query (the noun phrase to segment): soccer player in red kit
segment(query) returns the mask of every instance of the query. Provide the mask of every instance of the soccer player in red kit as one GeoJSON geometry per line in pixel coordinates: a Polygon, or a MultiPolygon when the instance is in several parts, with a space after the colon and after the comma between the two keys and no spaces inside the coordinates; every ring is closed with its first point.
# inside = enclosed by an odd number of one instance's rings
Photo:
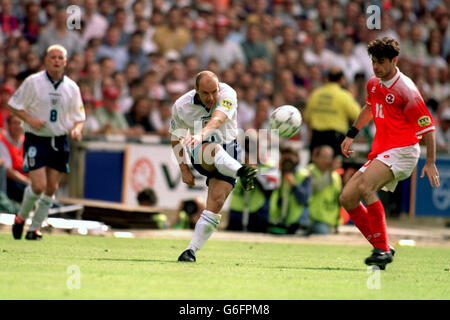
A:
{"type": "Polygon", "coordinates": [[[439,175],[435,163],[435,129],[433,120],[415,84],[396,67],[400,50],[398,42],[394,39],[386,37],[371,42],[368,46],[368,52],[371,58],[375,76],[368,81],[366,103],[341,145],[341,150],[344,156],[349,157],[353,152],[350,148],[355,137],[363,126],[373,119],[376,127],[376,132],[367,161],[352,177],[346,185],[340,197],[341,204],[348,212],[353,222],[374,248],[371,256],[364,261],[368,265],[375,265],[381,269],[385,269],[386,264],[392,262],[395,251],[388,243],[384,208],[376,193],[381,189],[393,192],[398,182],[409,177],[416,166],[420,155],[419,142],[422,138],[427,148],[426,162],[422,170],[420,178],[427,176],[432,187],[439,187],[439,175]]]}

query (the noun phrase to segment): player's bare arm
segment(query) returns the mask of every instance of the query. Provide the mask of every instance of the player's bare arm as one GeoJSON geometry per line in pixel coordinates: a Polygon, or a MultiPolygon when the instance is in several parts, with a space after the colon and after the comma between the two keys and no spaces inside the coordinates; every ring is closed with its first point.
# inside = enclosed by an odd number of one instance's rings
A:
{"type": "Polygon", "coordinates": [[[427,150],[426,161],[424,166],[422,170],[420,178],[422,178],[427,175],[431,186],[437,188],[440,184],[440,180],[438,171],[435,164],[436,158],[436,146],[435,131],[431,131],[423,134],[423,139],[425,143],[427,150]]]}
{"type": "MultiPolygon", "coordinates": [[[[358,131],[363,127],[372,119],[372,115],[371,108],[368,104],[365,104],[353,125],[353,127],[357,129],[358,131]]],[[[347,136],[346,136],[341,145],[341,151],[344,156],[348,158],[354,152],[350,149],[353,142],[354,138],[347,136]]]]}
{"type": "Polygon", "coordinates": [[[186,152],[184,149],[183,145],[180,140],[177,139],[172,136],[172,137],[171,141],[172,149],[179,164],[180,169],[182,176],[182,181],[190,186],[194,186],[195,184],[195,179],[193,174],[188,164],[187,158],[186,156],[186,152]]]}
{"type": "Polygon", "coordinates": [[[34,130],[39,130],[46,125],[46,121],[31,117],[26,111],[22,110],[18,110],[10,106],[8,106],[10,111],[17,116],[22,120],[29,124],[34,130]]]}
{"type": "Polygon", "coordinates": [[[227,115],[223,112],[219,110],[215,110],[212,115],[211,119],[201,131],[200,133],[190,136],[185,137],[184,145],[188,145],[193,148],[209,137],[215,130],[219,128],[226,119],[227,115]]]}

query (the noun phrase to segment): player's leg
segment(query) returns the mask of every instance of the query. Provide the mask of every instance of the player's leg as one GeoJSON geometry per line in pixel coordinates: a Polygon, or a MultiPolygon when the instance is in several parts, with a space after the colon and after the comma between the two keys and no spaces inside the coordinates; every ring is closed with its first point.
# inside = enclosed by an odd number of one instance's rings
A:
{"type": "Polygon", "coordinates": [[[361,197],[359,187],[361,183],[362,179],[362,171],[357,171],[346,184],[340,196],[340,202],[342,206],[346,209],[355,225],[369,242],[371,243],[372,239],[372,234],[369,221],[368,213],[366,208],[361,202],[361,197]]]}
{"type": "Polygon", "coordinates": [[[198,155],[194,156],[194,160],[201,162],[201,166],[206,170],[210,172],[216,170],[223,175],[234,178],[240,177],[245,190],[250,190],[254,188],[254,178],[256,175],[257,169],[249,166],[243,165],[230,154],[238,151],[233,148],[236,147],[232,144],[225,146],[231,150],[226,150],[221,146],[215,143],[203,143],[200,151],[198,155]]]}
{"type": "Polygon", "coordinates": [[[392,260],[392,254],[388,242],[386,227],[385,211],[382,204],[377,195],[377,192],[386,184],[394,179],[394,176],[389,166],[380,161],[375,158],[362,175],[361,183],[359,185],[359,190],[362,198],[367,206],[368,218],[372,235],[371,243],[374,247],[372,256],[368,257],[365,262],[369,265],[378,265],[384,267],[386,263],[390,263],[392,260]]]}
{"type": "Polygon", "coordinates": [[[43,222],[48,215],[49,210],[53,202],[53,197],[57,190],[62,177],[63,173],[47,166],[45,169],[46,175],[46,181],[47,181],[45,190],[39,201],[38,206],[33,217],[31,225],[29,231],[29,233],[39,234],[40,228],[43,222]]]}
{"type": "Polygon", "coordinates": [[[195,261],[195,254],[197,250],[200,250],[218,226],[220,222],[221,216],[219,213],[222,208],[225,201],[233,188],[233,185],[226,181],[214,178],[209,179],[208,197],[207,198],[206,208],[202,213],[196,224],[193,237],[187,248],[178,259],[180,261],[187,261],[191,262],[195,261]]]}
{"type": "Polygon", "coordinates": [[[36,203],[46,188],[46,174],[45,167],[41,167],[41,168],[33,170],[29,172],[29,177],[31,181],[31,185],[28,185],[25,189],[23,198],[18,214],[16,215],[14,223],[12,229],[13,237],[16,239],[21,239],[25,222],[28,217],[30,213],[34,208],[36,203]]]}

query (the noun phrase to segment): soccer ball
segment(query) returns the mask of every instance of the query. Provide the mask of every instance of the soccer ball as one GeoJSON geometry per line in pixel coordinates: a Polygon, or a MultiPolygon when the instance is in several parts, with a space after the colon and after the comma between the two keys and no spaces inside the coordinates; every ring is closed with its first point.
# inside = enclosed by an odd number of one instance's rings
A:
{"type": "Polygon", "coordinates": [[[278,130],[278,135],[283,138],[289,138],[296,134],[299,130],[302,123],[302,117],[299,111],[296,107],[289,105],[284,105],[277,108],[271,113],[270,118],[270,126],[272,130],[278,130]]]}

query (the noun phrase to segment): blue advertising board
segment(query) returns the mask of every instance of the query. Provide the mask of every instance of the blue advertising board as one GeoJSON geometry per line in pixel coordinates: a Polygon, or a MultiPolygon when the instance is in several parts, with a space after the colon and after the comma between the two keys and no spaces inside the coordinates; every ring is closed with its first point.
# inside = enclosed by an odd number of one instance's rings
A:
{"type": "Polygon", "coordinates": [[[450,157],[441,157],[437,158],[436,163],[440,177],[440,188],[432,188],[427,177],[420,178],[421,171],[425,163],[425,158],[420,157],[417,168],[416,188],[415,211],[415,216],[450,217],[450,157]]]}

